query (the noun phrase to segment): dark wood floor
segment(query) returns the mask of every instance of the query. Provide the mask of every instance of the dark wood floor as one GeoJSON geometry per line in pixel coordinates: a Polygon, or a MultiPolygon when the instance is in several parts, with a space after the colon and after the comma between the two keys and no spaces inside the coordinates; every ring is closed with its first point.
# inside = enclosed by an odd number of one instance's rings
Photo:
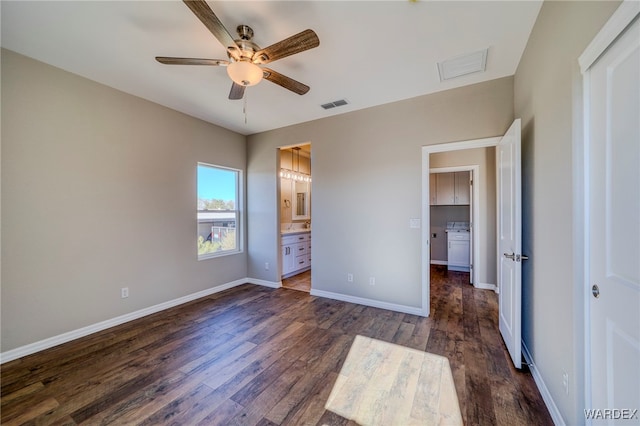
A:
{"type": "Polygon", "coordinates": [[[297,290],[302,291],[309,293],[311,289],[311,270],[309,270],[293,276],[282,280],[282,286],[285,288],[297,290]]]}
{"type": "Polygon", "coordinates": [[[450,361],[463,417],[467,425],[551,425],[552,421],[529,373],[513,369],[497,329],[497,302],[495,293],[463,284],[464,275],[436,268],[432,276],[432,308],[430,318],[425,318],[311,296],[305,292],[244,285],[2,365],[2,424],[85,424],[266,425],[281,424],[339,425],[350,423],[323,408],[354,337],[358,334],[446,356],[450,361]]]}

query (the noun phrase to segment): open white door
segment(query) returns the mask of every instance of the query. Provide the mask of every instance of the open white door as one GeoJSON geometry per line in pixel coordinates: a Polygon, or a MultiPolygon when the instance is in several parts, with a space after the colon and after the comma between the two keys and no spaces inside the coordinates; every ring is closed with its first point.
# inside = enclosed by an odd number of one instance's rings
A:
{"type": "Polygon", "coordinates": [[[497,183],[497,223],[498,239],[497,244],[499,303],[499,328],[516,369],[521,367],[521,225],[521,119],[516,119],[496,147],[497,183]]]}
{"type": "Polygon", "coordinates": [[[469,253],[470,265],[470,269],[469,280],[470,284],[474,284],[475,264],[476,259],[474,257],[474,239],[475,229],[474,204],[476,201],[474,198],[474,192],[475,178],[474,171],[470,169],[469,174],[470,177],[469,182],[469,207],[470,229],[469,253]]]}
{"type": "MultiPolygon", "coordinates": [[[[640,20],[636,20],[616,39],[585,73],[586,105],[586,150],[587,213],[585,241],[588,248],[585,263],[588,296],[587,311],[587,384],[586,419],[594,419],[593,424],[638,424],[640,404],[640,131],[638,120],[640,113],[640,20]]],[[[640,14],[640,7],[633,3],[624,5],[632,10],[629,21],[640,14]]]]}

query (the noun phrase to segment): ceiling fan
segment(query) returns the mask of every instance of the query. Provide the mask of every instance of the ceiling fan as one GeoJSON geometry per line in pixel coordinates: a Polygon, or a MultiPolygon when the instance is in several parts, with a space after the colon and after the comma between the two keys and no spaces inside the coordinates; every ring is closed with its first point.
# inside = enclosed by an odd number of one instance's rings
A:
{"type": "Polygon", "coordinates": [[[319,46],[319,39],[313,30],[308,29],[262,49],[251,41],[254,34],[253,30],[247,25],[241,25],[237,26],[238,39],[234,39],[208,5],[205,0],[182,0],[227,50],[228,60],[168,57],[155,57],[158,62],[169,65],[191,65],[226,66],[228,74],[233,82],[228,98],[233,100],[242,99],[246,86],[252,86],[260,82],[263,78],[300,95],[307,93],[310,88],[306,85],[279,73],[269,68],[259,66],[319,46]]]}

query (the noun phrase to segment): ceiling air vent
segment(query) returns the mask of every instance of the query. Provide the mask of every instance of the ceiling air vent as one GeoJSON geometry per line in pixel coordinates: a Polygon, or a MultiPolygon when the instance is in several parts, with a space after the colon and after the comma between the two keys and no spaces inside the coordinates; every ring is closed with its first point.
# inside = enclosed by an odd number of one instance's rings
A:
{"type": "Polygon", "coordinates": [[[438,67],[440,79],[441,82],[447,80],[473,73],[485,71],[488,49],[478,51],[458,56],[438,63],[438,67]]]}
{"type": "Polygon", "coordinates": [[[326,110],[331,109],[337,107],[343,106],[348,104],[348,101],[344,99],[340,99],[342,100],[338,100],[324,104],[321,105],[322,108],[326,110]]]}

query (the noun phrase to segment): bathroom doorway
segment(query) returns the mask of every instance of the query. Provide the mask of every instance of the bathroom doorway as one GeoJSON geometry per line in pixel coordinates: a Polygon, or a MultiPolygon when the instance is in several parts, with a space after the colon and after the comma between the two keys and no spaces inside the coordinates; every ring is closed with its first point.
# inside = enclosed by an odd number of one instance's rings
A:
{"type": "Polygon", "coordinates": [[[278,194],[279,202],[280,234],[280,245],[281,251],[280,272],[282,287],[301,291],[310,292],[311,288],[312,244],[312,201],[311,143],[303,144],[279,148],[279,189],[278,194]]]}

